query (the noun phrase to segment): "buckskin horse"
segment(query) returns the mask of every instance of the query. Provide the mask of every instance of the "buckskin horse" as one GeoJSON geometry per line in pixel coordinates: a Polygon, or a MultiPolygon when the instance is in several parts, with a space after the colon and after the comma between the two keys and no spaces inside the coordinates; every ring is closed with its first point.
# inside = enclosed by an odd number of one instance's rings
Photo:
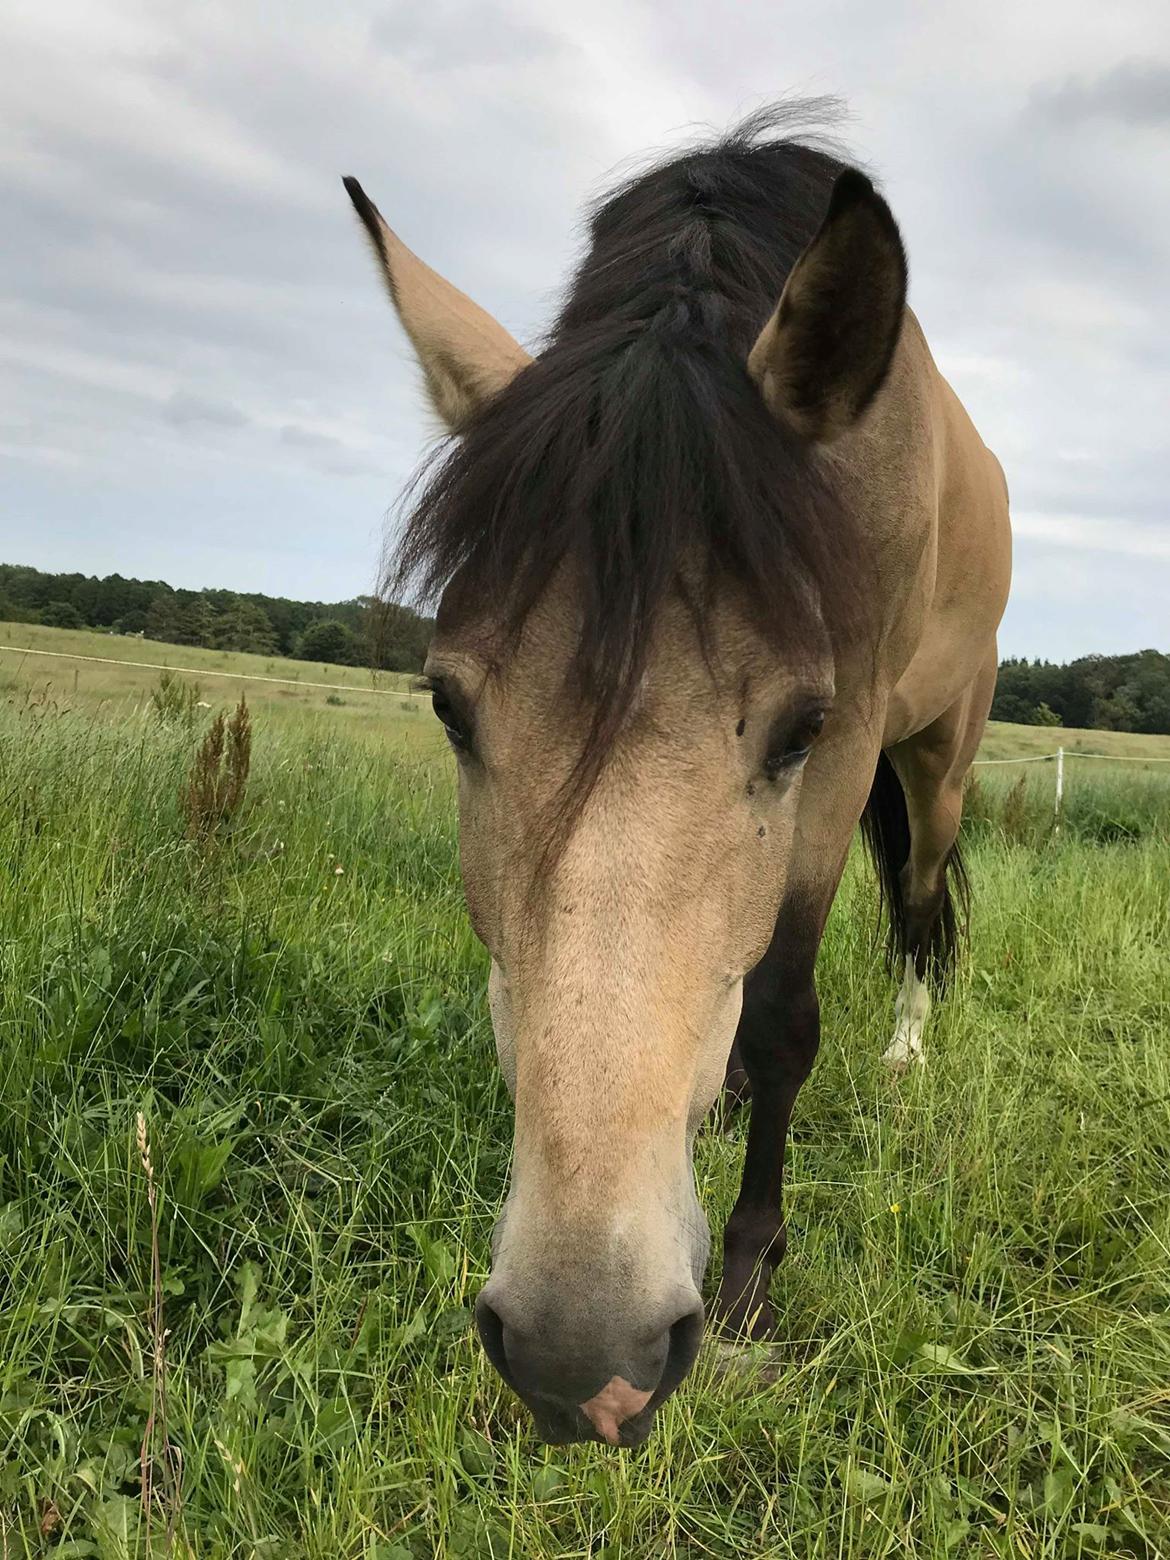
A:
{"type": "Polygon", "coordinates": [[[819,1046],[816,953],[859,819],[876,861],[900,983],[889,1063],[921,1063],[930,987],[952,959],[967,892],[957,846],[963,783],[983,731],[997,671],[996,638],[1011,569],[1004,474],[935,364],[906,298],[907,270],[897,222],[869,179],[817,140],[799,137],[784,109],[635,176],[593,210],[590,245],[544,348],[532,357],[498,322],[412,254],[352,178],[345,181],[450,440],[418,483],[391,566],[391,584],[439,602],[425,676],[457,761],[462,872],[471,921],[491,956],[489,999],[498,1053],[516,1110],[511,1181],[475,1317],[487,1354],[549,1440],[637,1445],[699,1351],[709,1234],[693,1188],[692,1140],[724,1084],[751,1097],[743,1184],[727,1226],[715,1317],[733,1336],[769,1334],[769,1280],[783,1252],[782,1168],[791,1109],[819,1046]]]}

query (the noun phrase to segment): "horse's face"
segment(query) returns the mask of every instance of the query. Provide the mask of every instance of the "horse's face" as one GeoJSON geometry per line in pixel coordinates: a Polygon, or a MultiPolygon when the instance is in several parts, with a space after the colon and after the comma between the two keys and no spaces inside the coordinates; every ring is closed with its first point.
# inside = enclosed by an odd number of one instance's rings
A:
{"type": "MultiPolygon", "coordinates": [[[[492,956],[490,1000],[501,1061],[516,1103],[513,1179],[477,1316],[490,1358],[530,1406],[545,1437],[635,1443],[694,1360],[704,1317],[699,1291],[709,1240],[690,1177],[692,1137],[719,1090],[740,1009],[742,979],[768,946],[788,873],[804,762],[833,695],[833,666],[816,594],[782,548],[772,463],[781,452],[803,473],[807,449],[851,429],[882,382],[901,326],[906,270],[894,218],[863,176],[848,171],[837,180],[821,227],[788,273],[778,305],[748,350],[754,317],[740,321],[744,362],[704,344],[679,358],[678,322],[723,320],[711,290],[699,287],[684,308],[672,281],[681,251],[673,244],[663,293],[599,380],[571,341],[560,364],[590,393],[574,402],[546,374],[554,349],[537,365],[494,320],[409,253],[352,180],[349,185],[442,420],[466,439],[408,528],[404,557],[449,582],[427,670],[458,758],[463,875],[473,923],[492,956]],[[765,637],[731,578],[752,580],[757,599],[792,574],[789,609],[771,616],[788,649],[765,637]],[[625,664],[641,671],[621,685],[620,722],[588,690],[625,664]],[[711,527],[717,504],[735,504],[735,524],[711,527]],[[581,790],[582,753],[601,755],[581,790]],[[530,591],[533,557],[552,559],[530,591]],[[711,562],[729,565],[712,585],[711,562]],[[738,575],[727,538],[740,545],[738,575]]],[[[637,287],[647,259],[634,233],[630,285],[637,287]]],[[[711,246],[691,237],[690,262],[709,265],[711,246]]]]}
{"type": "Polygon", "coordinates": [[[545,1437],[562,1441],[599,1433],[628,1444],[646,1433],[654,1408],[679,1383],[695,1357],[704,1318],[699,1291],[710,1239],[693,1187],[690,1144],[720,1088],[740,1009],[742,980],[767,947],[784,887],[803,766],[832,696],[832,670],[823,636],[815,634],[799,665],[781,665],[729,600],[710,622],[712,655],[705,661],[689,613],[676,603],[664,611],[635,701],[571,830],[559,839],[567,780],[587,738],[593,711],[565,696],[574,617],[571,587],[562,581],[530,619],[518,649],[496,673],[488,673],[484,624],[446,630],[443,614],[427,668],[458,759],[463,878],[474,927],[491,954],[491,1010],[501,1063],[515,1102],[515,1150],[509,1199],[495,1231],[492,1274],[477,1306],[481,1336],[495,1365],[532,1408],[545,1437]]]}

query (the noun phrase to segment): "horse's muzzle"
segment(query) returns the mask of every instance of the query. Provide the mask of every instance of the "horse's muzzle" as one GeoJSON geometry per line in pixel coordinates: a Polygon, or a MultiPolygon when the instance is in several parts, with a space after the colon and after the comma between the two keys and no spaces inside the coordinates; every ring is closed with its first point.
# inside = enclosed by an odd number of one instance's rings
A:
{"type": "Polygon", "coordinates": [[[551,1445],[593,1440],[624,1448],[639,1445],[649,1433],[656,1410],[686,1377],[699,1351],[705,1315],[698,1295],[687,1296],[685,1309],[673,1308],[673,1319],[664,1326],[634,1327],[616,1321],[591,1343],[578,1328],[559,1325],[555,1312],[524,1316],[521,1307],[509,1301],[504,1286],[492,1279],[476,1301],[476,1320],[486,1354],[503,1379],[531,1409],[539,1437],[551,1445]]]}

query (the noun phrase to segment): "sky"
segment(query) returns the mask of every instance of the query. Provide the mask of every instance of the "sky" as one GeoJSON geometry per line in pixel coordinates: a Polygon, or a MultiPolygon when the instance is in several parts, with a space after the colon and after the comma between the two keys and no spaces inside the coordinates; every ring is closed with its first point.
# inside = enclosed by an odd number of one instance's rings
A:
{"type": "Polygon", "coordinates": [[[1001,635],[1002,653],[1056,658],[1170,645],[1170,13],[1165,1],[945,0],[695,3],[361,0],[260,5],[253,0],[6,0],[0,33],[0,561],[335,601],[373,588],[388,511],[437,431],[339,178],[353,172],[408,244],[532,345],[548,324],[581,244],[584,206],[650,153],[664,153],[779,97],[836,94],[848,105],[838,136],[880,183],[898,217],[911,261],[911,299],[939,363],[1008,472],[1017,540],[1014,590],[1001,635]]]}

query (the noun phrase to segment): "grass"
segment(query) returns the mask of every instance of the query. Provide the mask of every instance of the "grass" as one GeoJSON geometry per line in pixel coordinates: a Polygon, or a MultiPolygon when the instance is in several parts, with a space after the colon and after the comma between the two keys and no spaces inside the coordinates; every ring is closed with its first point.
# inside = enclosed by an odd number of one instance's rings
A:
{"type": "Polygon", "coordinates": [[[330,727],[367,726],[378,729],[412,719],[425,710],[425,700],[409,691],[412,679],[405,674],[372,671],[367,667],[331,665],[177,645],[86,630],[69,630],[0,621],[0,696],[32,701],[55,710],[83,710],[104,718],[122,719],[147,705],[159,677],[158,667],[182,669],[186,683],[198,685],[199,697],[212,706],[234,706],[244,692],[254,709],[299,720],[326,719],[330,727]]]}
{"type": "MultiPolygon", "coordinates": [[[[172,1548],[202,1557],[523,1557],[1164,1556],[1170,1549],[1170,851],[1157,793],[1134,810],[1128,767],[1094,779],[1113,814],[1139,818],[1120,839],[1072,823],[1053,840],[1043,799],[1012,803],[1004,772],[991,770],[968,840],[977,901],[971,957],[929,1032],[930,1066],[898,1081],[881,1069],[894,998],[873,951],[874,890],[862,862],[852,862],[826,937],[821,973],[826,1043],[799,1105],[790,1159],[790,1252],[775,1285],[782,1343],[731,1352],[712,1340],[644,1451],[544,1450],[486,1364],[469,1324],[509,1159],[509,1107],[495,1068],[483,990],[486,965],[461,908],[450,769],[423,725],[378,699],[380,718],[257,706],[247,804],[202,846],[187,839],[179,798],[201,731],[15,691],[0,712],[0,1555],[116,1560],[172,1548]],[[147,1430],[153,1520],[143,1519],[141,1450],[147,1430]]],[[[696,1156],[701,1197],[718,1225],[735,1195],[743,1137],[703,1133],[696,1156]]]]}
{"type": "Polygon", "coordinates": [[[993,721],[989,726],[979,755],[986,759],[1035,756],[1054,753],[1058,746],[1063,746],[1067,754],[1085,753],[1104,754],[1127,759],[1153,761],[1170,759],[1170,737],[1076,728],[1028,726],[993,721]]]}
{"type": "MultiPolygon", "coordinates": [[[[159,667],[176,669],[176,682],[193,689],[212,707],[232,707],[244,693],[254,709],[324,731],[357,726],[380,737],[387,733],[417,741],[416,716],[426,711],[426,697],[411,690],[412,679],[402,674],[182,646],[88,630],[70,630],[0,621],[0,697],[13,704],[30,702],[53,711],[83,711],[113,720],[146,711],[158,686],[159,667]],[[280,685],[264,679],[284,679],[280,685]]],[[[979,756],[992,760],[1052,754],[1060,744],[1069,752],[1103,753],[1146,762],[1134,764],[1135,771],[1157,775],[1170,772],[1170,737],[991,723],[979,756]]],[[[1050,776],[1040,770],[1040,784],[1051,789],[1050,776]]]]}

